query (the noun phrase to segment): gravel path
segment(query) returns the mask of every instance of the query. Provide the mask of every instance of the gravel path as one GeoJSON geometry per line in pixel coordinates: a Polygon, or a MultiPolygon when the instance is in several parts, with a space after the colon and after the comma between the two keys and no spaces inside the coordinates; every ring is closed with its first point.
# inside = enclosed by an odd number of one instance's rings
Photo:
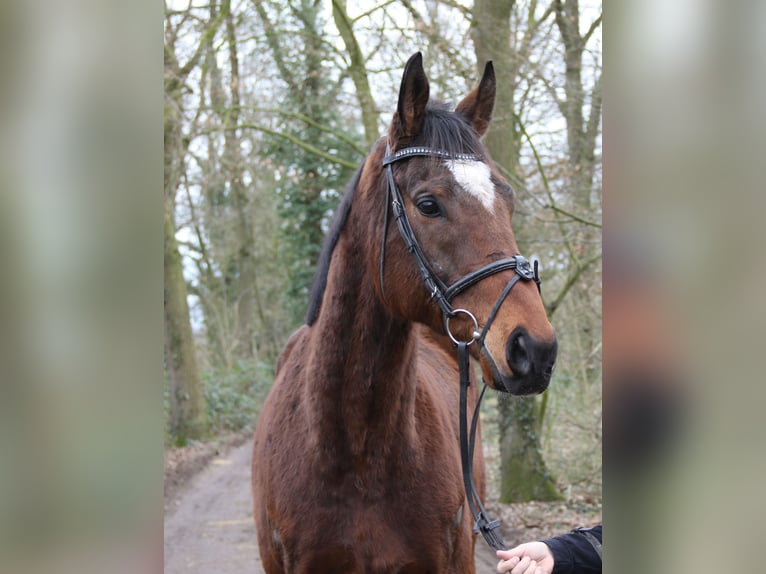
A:
{"type": "Polygon", "coordinates": [[[250,467],[251,445],[249,441],[242,445],[213,458],[206,468],[191,479],[170,504],[165,517],[165,543],[164,574],[263,574],[256,541],[256,536],[252,515],[250,484],[250,467]]]}

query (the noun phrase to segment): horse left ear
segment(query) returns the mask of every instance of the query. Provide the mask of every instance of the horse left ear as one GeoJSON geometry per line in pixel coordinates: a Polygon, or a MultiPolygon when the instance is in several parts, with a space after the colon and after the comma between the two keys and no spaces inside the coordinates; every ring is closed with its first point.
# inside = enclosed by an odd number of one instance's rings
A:
{"type": "Polygon", "coordinates": [[[491,60],[486,65],[484,71],[483,76],[478,86],[463,99],[456,107],[456,112],[464,116],[470,123],[479,136],[483,136],[487,130],[491,118],[495,100],[496,90],[496,81],[494,68],[491,60]]]}

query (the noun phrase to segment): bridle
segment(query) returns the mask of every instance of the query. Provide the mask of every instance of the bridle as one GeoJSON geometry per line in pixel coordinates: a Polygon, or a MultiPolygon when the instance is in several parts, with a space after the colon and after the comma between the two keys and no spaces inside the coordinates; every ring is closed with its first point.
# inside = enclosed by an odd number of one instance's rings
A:
{"type": "Polygon", "coordinates": [[[428,156],[447,160],[470,161],[481,161],[478,156],[471,154],[452,154],[445,151],[426,147],[410,147],[401,149],[392,154],[388,145],[382,163],[386,173],[387,185],[383,233],[379,267],[381,292],[385,298],[384,276],[386,244],[389,212],[389,203],[401,236],[409,252],[413,255],[426,287],[441,310],[446,333],[457,348],[460,379],[460,402],[459,406],[461,461],[464,486],[469,507],[474,518],[474,532],[481,533],[488,545],[496,550],[507,548],[498,530],[500,520],[490,520],[480,499],[473,479],[472,464],[480,405],[486,389],[486,383],[477,402],[472,418],[469,439],[467,415],[467,390],[470,385],[470,364],[468,347],[476,341],[481,351],[485,351],[485,338],[501,306],[518,280],[534,280],[540,290],[537,260],[533,266],[521,255],[497,260],[469,273],[448,286],[435,274],[418,242],[406,213],[403,198],[394,178],[392,167],[394,163],[416,156],[428,156]],[[458,295],[487,277],[506,270],[515,271],[498,298],[484,326],[480,331],[477,319],[469,310],[453,307],[451,301],[458,295]],[[465,315],[475,324],[470,341],[460,341],[450,331],[450,320],[461,314],[465,315]]]}

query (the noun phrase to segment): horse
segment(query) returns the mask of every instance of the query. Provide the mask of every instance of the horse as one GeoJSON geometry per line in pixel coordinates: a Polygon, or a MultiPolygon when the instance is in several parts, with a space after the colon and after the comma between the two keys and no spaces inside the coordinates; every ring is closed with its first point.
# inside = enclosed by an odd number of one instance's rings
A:
{"type": "MultiPolygon", "coordinates": [[[[305,324],[292,335],[278,361],[274,383],[261,412],[254,436],[252,467],[253,510],[261,559],[266,574],[393,573],[475,573],[473,519],[467,511],[458,435],[458,363],[453,352],[456,345],[470,353],[489,388],[513,394],[536,394],[548,387],[556,356],[557,340],[525,258],[520,257],[511,225],[515,193],[493,164],[480,139],[490,124],[497,86],[491,61],[486,66],[479,84],[453,109],[431,100],[420,52],[409,58],[403,73],[396,110],[388,129],[359,167],[337,210],[318,264],[305,324]]],[[[475,453],[472,468],[479,496],[484,494],[484,465],[480,446],[475,453]]],[[[476,384],[472,384],[467,399],[470,406],[476,404],[476,384]]]]}

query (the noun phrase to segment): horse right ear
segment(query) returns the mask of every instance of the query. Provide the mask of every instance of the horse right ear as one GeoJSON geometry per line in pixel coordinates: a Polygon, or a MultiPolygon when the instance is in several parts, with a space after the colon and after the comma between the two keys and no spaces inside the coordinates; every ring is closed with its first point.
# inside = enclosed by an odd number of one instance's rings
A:
{"type": "Polygon", "coordinates": [[[413,138],[419,134],[422,126],[425,110],[429,97],[429,83],[423,67],[421,52],[417,52],[408,61],[405,67],[399,92],[397,111],[394,115],[390,132],[391,139],[395,142],[413,138]]]}

